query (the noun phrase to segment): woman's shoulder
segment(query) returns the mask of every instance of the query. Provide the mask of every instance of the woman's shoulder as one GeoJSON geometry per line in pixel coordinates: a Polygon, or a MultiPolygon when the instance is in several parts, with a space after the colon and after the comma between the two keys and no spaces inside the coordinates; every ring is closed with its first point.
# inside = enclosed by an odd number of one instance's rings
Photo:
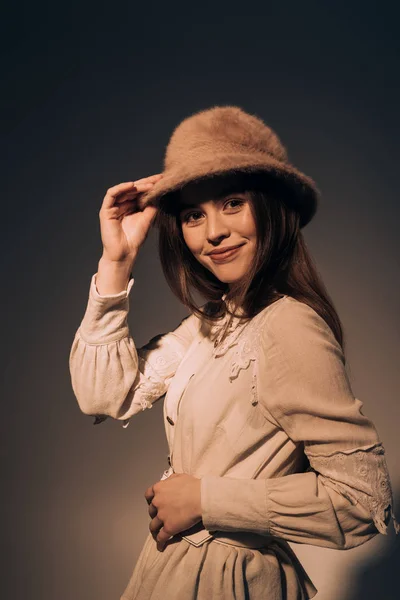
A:
{"type": "Polygon", "coordinates": [[[271,321],[280,320],[284,317],[288,317],[290,315],[296,318],[305,311],[312,310],[310,306],[292,296],[284,294],[280,297],[260,311],[255,318],[258,318],[264,321],[271,321]]]}
{"type": "Polygon", "coordinates": [[[325,319],[310,305],[289,295],[285,295],[261,311],[257,317],[259,317],[258,325],[263,332],[280,340],[288,339],[292,340],[296,338],[300,340],[306,338],[308,334],[312,334],[323,335],[331,337],[333,334],[325,319]]]}

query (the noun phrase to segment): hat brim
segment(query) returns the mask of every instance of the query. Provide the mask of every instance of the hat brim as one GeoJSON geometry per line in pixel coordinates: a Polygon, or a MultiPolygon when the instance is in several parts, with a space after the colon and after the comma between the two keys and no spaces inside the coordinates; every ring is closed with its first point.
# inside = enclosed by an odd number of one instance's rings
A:
{"type": "Polygon", "coordinates": [[[266,173],[281,181],[287,188],[291,201],[300,214],[300,226],[304,227],[312,218],[316,214],[320,193],[314,181],[309,177],[291,165],[280,162],[271,157],[266,160],[265,153],[257,157],[257,153],[237,155],[222,154],[221,156],[207,157],[196,162],[195,167],[191,163],[190,168],[184,164],[180,168],[164,170],[162,178],[156,182],[150,190],[142,194],[138,201],[139,207],[142,211],[147,204],[158,205],[159,200],[165,195],[179,190],[189,183],[198,179],[227,174],[233,172],[253,174],[258,173],[266,173]]]}

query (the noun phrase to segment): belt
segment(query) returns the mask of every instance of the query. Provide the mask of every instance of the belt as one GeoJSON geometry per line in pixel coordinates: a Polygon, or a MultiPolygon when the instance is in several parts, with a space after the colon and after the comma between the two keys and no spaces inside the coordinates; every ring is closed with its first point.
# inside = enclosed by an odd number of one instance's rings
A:
{"type": "Polygon", "coordinates": [[[205,528],[201,521],[184,533],[177,534],[183,539],[195,546],[198,547],[209,541],[214,541],[218,543],[224,543],[235,546],[255,549],[263,547],[267,547],[272,540],[276,541],[276,537],[271,535],[263,535],[246,531],[234,531],[230,532],[224,531],[210,531],[205,528]]]}
{"type": "Polygon", "coordinates": [[[241,531],[226,532],[224,531],[207,531],[201,521],[184,533],[177,534],[191,544],[198,547],[208,541],[253,549],[257,549],[273,545],[274,551],[283,563],[291,562],[304,593],[303,598],[313,598],[318,591],[293,550],[290,546],[287,540],[270,535],[263,535],[251,532],[241,531]]]}
{"type": "Polygon", "coordinates": [[[309,599],[314,597],[318,591],[294,551],[289,544],[287,540],[271,535],[263,535],[251,532],[243,531],[234,531],[230,532],[222,531],[208,531],[201,521],[183,533],[176,534],[191,544],[198,547],[209,541],[239,547],[243,547],[251,549],[257,549],[270,546],[274,548],[275,553],[282,563],[286,564],[290,562],[295,572],[303,591],[302,597],[309,599]]]}

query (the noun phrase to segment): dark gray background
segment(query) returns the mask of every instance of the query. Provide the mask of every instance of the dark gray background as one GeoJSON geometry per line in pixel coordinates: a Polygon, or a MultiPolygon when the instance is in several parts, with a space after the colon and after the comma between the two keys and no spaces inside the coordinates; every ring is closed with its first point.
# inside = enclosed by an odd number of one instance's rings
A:
{"type": "MultiPolygon", "coordinates": [[[[395,495],[400,492],[399,470],[399,202],[399,66],[398,5],[393,2],[294,2],[229,4],[153,3],[98,6],[18,4],[4,9],[2,23],[2,136],[3,194],[1,228],[3,357],[2,364],[3,518],[2,597],[15,600],[117,600],[126,585],[148,531],[149,517],[143,491],[160,477],[166,466],[167,447],[162,418],[162,401],[135,417],[126,430],[111,419],[96,427],[79,410],[69,381],[68,358],[73,338],[85,311],[90,280],[102,252],[98,214],[107,187],[162,171],[163,152],[174,127],[190,113],[218,104],[235,104],[263,118],[279,135],[293,164],[315,179],[323,194],[319,213],[303,232],[344,325],[353,391],[364,403],[364,412],[374,420],[386,449],[395,495]]],[[[392,599],[398,595],[399,544],[390,525],[389,536],[378,536],[364,546],[345,553],[311,546],[292,545],[319,591],[318,600],[392,599]]],[[[154,231],[148,238],[135,267],[129,321],[132,335],[138,347],[157,333],[173,329],[187,312],[171,294],[160,271],[154,231]]]]}

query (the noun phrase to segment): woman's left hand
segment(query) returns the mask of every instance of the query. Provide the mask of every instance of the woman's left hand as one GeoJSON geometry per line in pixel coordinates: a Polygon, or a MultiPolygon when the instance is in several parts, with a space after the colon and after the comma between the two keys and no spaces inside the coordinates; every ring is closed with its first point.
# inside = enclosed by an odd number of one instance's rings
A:
{"type": "Polygon", "coordinates": [[[144,495],[149,505],[149,514],[152,518],[149,528],[154,538],[157,542],[157,549],[163,550],[168,540],[173,536],[192,527],[202,519],[200,489],[201,479],[187,474],[172,473],[168,478],[158,481],[147,489],[144,495]]]}

